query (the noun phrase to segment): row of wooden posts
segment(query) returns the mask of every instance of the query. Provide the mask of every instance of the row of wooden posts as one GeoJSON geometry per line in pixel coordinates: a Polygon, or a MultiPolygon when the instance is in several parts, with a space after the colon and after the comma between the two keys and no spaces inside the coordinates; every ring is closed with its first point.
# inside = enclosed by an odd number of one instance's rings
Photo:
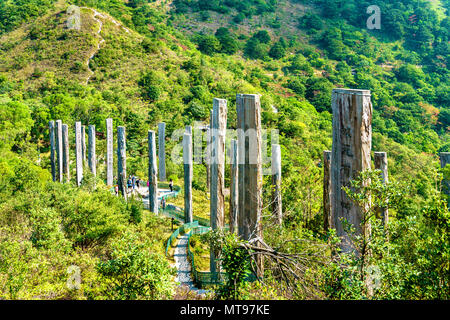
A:
{"type": "MultiPolygon", "coordinates": [[[[231,231],[248,240],[253,237],[262,237],[261,219],[262,215],[262,172],[261,149],[261,108],[259,95],[237,94],[237,128],[244,132],[250,129],[256,133],[251,141],[250,137],[243,134],[238,135],[237,140],[231,140],[231,150],[230,225],[231,231]],[[248,161],[252,156],[256,156],[256,161],[248,161]]],[[[214,99],[210,122],[210,127],[207,133],[208,182],[210,190],[210,221],[212,229],[223,228],[225,219],[225,171],[225,138],[227,118],[227,101],[223,99],[214,99]]],[[[51,164],[53,180],[62,182],[70,180],[69,159],[68,126],[61,124],[61,120],[50,121],[51,164]]],[[[159,170],[157,170],[155,131],[148,130],[149,166],[149,206],[151,211],[158,213],[157,192],[157,171],[160,180],[165,181],[165,123],[158,123],[159,151],[159,170]]],[[[183,136],[183,161],[184,165],[185,223],[192,222],[193,218],[192,193],[193,164],[192,153],[192,127],[188,126],[183,136]]],[[[281,224],[282,211],[281,194],[281,154],[279,145],[272,145],[272,167],[274,188],[273,201],[273,208],[277,221],[281,224]]],[[[119,192],[126,198],[126,151],[125,130],[124,126],[117,126],[117,159],[119,192]]],[[[86,155],[85,130],[79,121],[75,125],[76,164],[77,186],[81,184],[83,177],[83,165],[86,155]]],[[[107,133],[107,185],[113,185],[112,174],[113,154],[112,119],[106,119],[107,133]]],[[[88,164],[92,173],[96,175],[95,126],[89,124],[88,145],[88,164]]],[[[215,254],[211,251],[211,271],[215,273],[217,265],[215,254]]],[[[260,257],[258,264],[262,273],[262,261],[260,257]]]]}
{"type": "MultiPolygon", "coordinates": [[[[353,250],[348,235],[344,229],[344,219],[352,224],[360,235],[363,231],[361,225],[363,217],[362,210],[348,198],[342,188],[349,185],[351,180],[357,177],[359,173],[371,168],[372,130],[372,108],[370,90],[333,89],[332,96],[333,126],[333,138],[332,151],[324,151],[323,161],[324,165],[323,198],[325,229],[335,228],[338,236],[343,240],[341,246],[344,251],[353,250]]],[[[247,94],[236,94],[236,104],[238,137],[230,142],[230,203],[229,210],[230,230],[247,240],[257,237],[262,238],[262,182],[261,135],[261,108],[259,95],[247,94]],[[250,137],[244,133],[251,129],[255,134],[250,137]],[[252,157],[256,157],[256,161],[248,161],[252,157]]],[[[225,137],[227,118],[227,100],[215,98],[207,132],[207,184],[210,190],[210,221],[212,229],[223,228],[225,212],[224,182],[225,172],[225,137]]],[[[158,172],[160,181],[166,181],[165,160],[165,123],[158,123],[158,139],[159,143],[158,158],[159,168],[157,168],[156,149],[156,136],[154,131],[148,130],[149,166],[149,205],[151,211],[158,213],[157,190],[158,172]]],[[[57,119],[56,124],[50,120],[50,131],[52,170],[53,180],[70,179],[69,162],[68,127],[57,119]]],[[[193,222],[192,193],[193,163],[192,127],[188,126],[183,136],[184,189],[185,197],[184,213],[186,222],[193,222]]],[[[277,222],[282,224],[281,175],[281,153],[279,145],[273,144],[272,149],[272,213],[277,222]]],[[[117,153],[118,165],[118,183],[120,192],[126,199],[126,153],[125,128],[120,125],[117,129],[118,147],[117,153]]],[[[75,125],[76,146],[77,184],[81,183],[86,152],[84,128],[79,121],[75,125]]],[[[112,119],[107,119],[107,185],[113,185],[113,148],[112,119]]],[[[95,126],[89,125],[88,165],[92,173],[96,175],[95,136],[95,126]]],[[[387,183],[388,179],[387,153],[383,152],[374,152],[375,169],[381,169],[383,182],[387,183]]],[[[442,153],[441,158],[441,166],[450,163],[450,153],[442,153]]],[[[211,251],[211,272],[217,270],[216,258],[211,251]]],[[[388,221],[388,209],[380,209],[385,225],[388,221]]],[[[259,273],[263,271],[262,258],[258,260],[259,273]]]]}

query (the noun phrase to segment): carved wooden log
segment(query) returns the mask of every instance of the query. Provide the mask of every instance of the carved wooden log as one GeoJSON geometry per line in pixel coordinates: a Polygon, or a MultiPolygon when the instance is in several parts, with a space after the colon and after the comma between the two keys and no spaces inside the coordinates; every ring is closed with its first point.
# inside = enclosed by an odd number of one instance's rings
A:
{"type": "Polygon", "coordinates": [[[192,192],[193,167],[192,164],[192,135],[184,133],[183,138],[183,152],[184,174],[184,200],[185,208],[184,206],[185,219],[185,223],[193,222],[192,192]]]}
{"type": "Polygon", "coordinates": [[[158,187],[157,182],[157,169],[156,146],[156,138],[155,131],[149,130],[148,133],[148,138],[149,160],[149,169],[148,173],[149,181],[149,208],[151,212],[158,213],[158,208],[157,191],[158,187]]]}
{"type": "Polygon", "coordinates": [[[65,181],[69,182],[70,180],[70,167],[69,146],[68,126],[67,124],[63,124],[62,128],[63,144],[63,174],[65,177],[65,181]]]}
{"type": "Polygon", "coordinates": [[[113,120],[109,117],[106,121],[107,148],[106,163],[106,167],[107,185],[111,187],[114,183],[113,176],[113,120]]]}
{"type": "Polygon", "coordinates": [[[194,164],[202,164],[202,150],[203,136],[202,131],[199,126],[200,125],[199,121],[194,123],[193,134],[193,152],[194,164]]]}
{"type": "Polygon", "coordinates": [[[82,149],[82,153],[83,165],[85,161],[86,163],[86,140],[85,138],[86,134],[85,129],[85,125],[82,125],[81,128],[81,137],[82,149]]]}
{"type": "Polygon", "coordinates": [[[49,121],[49,129],[50,149],[50,156],[51,168],[52,180],[56,182],[56,152],[55,133],[55,123],[52,119],[52,121],[49,121]]]}
{"type": "Polygon", "coordinates": [[[125,131],[125,127],[121,126],[118,126],[117,129],[118,142],[117,146],[118,150],[117,149],[118,167],[118,188],[123,197],[127,200],[127,186],[126,163],[126,144],[125,131]]]}
{"type": "MultiPolygon", "coordinates": [[[[239,161],[238,173],[239,179],[239,192],[238,225],[239,235],[246,240],[257,237],[262,238],[262,172],[261,149],[261,112],[260,99],[259,95],[247,94],[237,94],[236,104],[237,108],[237,118],[239,161]]],[[[262,255],[257,255],[258,276],[263,276],[263,259],[262,255]]]]}
{"type": "Polygon", "coordinates": [[[278,224],[282,226],[282,206],[281,183],[281,152],[280,145],[276,144],[272,144],[272,163],[271,161],[272,170],[272,214],[278,224]]]}
{"type": "Polygon", "coordinates": [[[363,221],[363,210],[347,197],[346,193],[342,189],[343,186],[349,186],[351,180],[355,179],[361,171],[370,169],[371,165],[372,116],[372,107],[370,91],[366,90],[334,89],[332,93],[333,127],[333,140],[331,166],[331,200],[332,212],[337,235],[343,239],[341,247],[344,252],[355,251],[359,252],[359,248],[354,248],[349,236],[344,229],[343,219],[354,226],[357,234],[363,234],[367,238],[370,231],[370,225],[366,224],[365,229],[361,225],[363,221]]]}
{"type": "Polygon", "coordinates": [[[81,122],[76,122],[75,125],[75,130],[76,150],[76,170],[77,182],[77,186],[80,186],[83,178],[83,169],[82,148],[82,144],[81,137],[82,133],[81,128],[81,122]]]}
{"type": "Polygon", "coordinates": [[[88,128],[88,144],[89,142],[88,149],[88,163],[90,170],[93,174],[95,177],[96,175],[96,134],[95,125],[89,125],[88,128]]]}
{"type": "Polygon", "coordinates": [[[56,148],[57,156],[57,179],[59,182],[63,182],[63,147],[62,126],[62,121],[60,120],[56,120],[55,125],[56,148]]]}
{"type": "MultiPolygon", "coordinates": [[[[225,183],[224,179],[225,173],[225,142],[227,118],[227,100],[214,98],[213,103],[212,131],[211,158],[210,211],[211,227],[213,230],[224,227],[224,223],[225,199],[224,195],[225,183]]],[[[211,249],[210,269],[212,273],[216,272],[217,262],[213,252],[211,249]]]]}
{"type": "Polygon", "coordinates": [[[164,122],[162,122],[158,124],[158,143],[159,151],[158,149],[159,165],[159,180],[162,181],[166,181],[166,176],[165,155],[165,126],[166,126],[164,122]]]}
{"type": "Polygon", "coordinates": [[[211,137],[211,130],[212,129],[208,128],[206,134],[206,150],[205,155],[206,175],[206,186],[208,191],[210,192],[210,161],[211,163],[210,159],[211,137]]]}
{"type": "MultiPolygon", "coordinates": [[[[387,153],[385,152],[374,152],[374,165],[375,169],[381,170],[381,175],[383,183],[386,184],[388,183],[388,168],[387,153]]],[[[385,227],[387,227],[389,218],[388,208],[386,207],[384,208],[377,208],[377,210],[383,222],[385,227]]]]}
{"type": "Polygon", "coordinates": [[[334,222],[332,217],[331,206],[330,199],[331,201],[331,178],[330,174],[331,164],[331,151],[323,151],[323,166],[324,170],[323,185],[323,201],[324,223],[324,230],[327,231],[331,228],[334,228],[334,222]]]}
{"type": "Polygon", "coordinates": [[[238,144],[237,140],[232,139],[230,145],[230,207],[230,232],[236,233],[238,229],[238,196],[239,198],[238,189],[238,144]]]}

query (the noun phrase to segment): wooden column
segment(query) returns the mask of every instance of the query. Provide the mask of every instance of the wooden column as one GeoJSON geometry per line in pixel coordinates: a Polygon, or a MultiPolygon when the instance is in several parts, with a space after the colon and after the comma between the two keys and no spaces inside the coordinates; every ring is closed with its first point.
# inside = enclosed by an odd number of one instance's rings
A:
{"type": "Polygon", "coordinates": [[[275,219],[277,224],[282,225],[282,206],[281,183],[281,152],[280,145],[276,144],[272,144],[272,162],[271,160],[272,172],[272,214],[275,219]]]}
{"type": "Polygon", "coordinates": [[[63,174],[65,177],[65,181],[68,182],[70,181],[70,167],[69,146],[68,126],[67,124],[63,124],[62,128],[63,144],[63,174]]]}
{"type": "Polygon", "coordinates": [[[118,141],[117,145],[118,151],[117,149],[118,167],[118,185],[119,191],[127,201],[127,187],[126,164],[126,146],[125,131],[125,127],[121,126],[117,126],[117,131],[118,141]]]}
{"type": "MultiPolygon", "coordinates": [[[[374,165],[375,169],[381,170],[381,175],[383,183],[386,184],[388,183],[388,168],[387,153],[385,152],[374,152],[374,165]]],[[[388,212],[388,208],[377,208],[377,210],[383,222],[385,227],[389,226],[388,225],[389,216],[388,212]]]]}
{"type": "Polygon", "coordinates": [[[83,165],[82,152],[82,148],[81,133],[82,135],[81,126],[81,122],[76,122],[75,125],[76,155],[76,166],[77,186],[80,186],[83,178],[83,165]]]}
{"type": "Polygon", "coordinates": [[[57,179],[59,182],[63,182],[63,147],[62,126],[62,121],[60,120],[56,120],[55,125],[56,150],[57,156],[57,179]]]}
{"type": "Polygon", "coordinates": [[[333,127],[333,138],[331,168],[331,204],[334,223],[338,236],[342,238],[341,248],[345,252],[355,251],[348,235],[344,230],[343,219],[354,226],[357,234],[363,234],[367,238],[370,228],[367,224],[364,231],[361,224],[363,221],[363,210],[350,200],[342,189],[343,186],[349,186],[351,180],[355,179],[361,171],[371,168],[372,115],[372,107],[370,90],[333,89],[332,95],[333,127]]]}
{"type": "MultiPolygon", "coordinates": [[[[237,120],[239,151],[239,165],[238,170],[239,190],[238,227],[240,236],[246,240],[257,237],[262,238],[262,172],[261,149],[261,112],[260,99],[259,95],[247,94],[237,94],[236,104],[237,108],[237,120]]],[[[263,259],[262,255],[258,255],[257,260],[258,272],[258,276],[263,276],[263,259]]]]}
{"type": "Polygon", "coordinates": [[[233,139],[230,143],[230,207],[230,225],[229,223],[231,233],[236,233],[238,229],[238,160],[239,162],[238,155],[238,144],[237,140],[233,139]]]}
{"type": "Polygon", "coordinates": [[[202,131],[199,127],[199,123],[195,121],[193,131],[193,154],[194,164],[202,164],[202,151],[203,135],[202,131]]]}
{"type": "MultiPolygon", "coordinates": [[[[213,112],[211,132],[211,164],[210,201],[210,211],[211,227],[213,230],[225,227],[224,224],[225,199],[224,195],[225,183],[224,179],[225,175],[225,142],[227,118],[227,100],[214,98],[213,101],[213,112]]],[[[213,252],[211,249],[210,270],[213,273],[217,271],[217,262],[213,252]]]]}
{"type": "Polygon", "coordinates": [[[114,183],[113,176],[113,120],[109,117],[106,121],[107,148],[106,163],[106,167],[107,185],[111,187],[114,183]]]}
{"type": "MultiPolygon", "coordinates": [[[[440,153],[440,160],[441,168],[445,168],[447,164],[450,165],[450,152],[444,152],[440,153]]],[[[448,200],[448,204],[450,204],[450,180],[444,178],[444,179],[442,183],[442,191],[449,197],[448,200]]]]}
{"type": "Polygon", "coordinates": [[[205,154],[206,174],[206,186],[209,193],[210,191],[210,178],[211,180],[210,173],[210,167],[211,159],[210,161],[211,155],[210,157],[211,147],[211,130],[209,127],[206,132],[206,150],[205,154]]]}
{"type": "Polygon", "coordinates": [[[149,169],[148,173],[149,183],[149,210],[157,214],[158,212],[158,205],[157,192],[158,188],[157,181],[157,169],[156,146],[156,138],[155,131],[149,130],[148,133],[148,139],[149,161],[149,169]]]}
{"type": "Polygon", "coordinates": [[[56,182],[56,152],[55,133],[55,123],[52,119],[52,121],[49,121],[49,129],[50,149],[50,156],[51,168],[52,180],[56,182]]]}
{"type": "Polygon", "coordinates": [[[185,133],[183,136],[183,152],[184,174],[184,203],[185,223],[193,222],[192,192],[193,167],[192,162],[192,135],[185,133]]]}
{"type": "Polygon", "coordinates": [[[166,177],[165,156],[165,126],[166,126],[164,122],[162,122],[158,124],[158,143],[159,151],[158,149],[159,165],[159,180],[162,181],[166,181],[166,177]]]}
{"type": "Polygon", "coordinates": [[[81,135],[82,151],[82,155],[83,165],[85,161],[86,163],[86,138],[85,140],[86,134],[85,129],[85,125],[82,125],[81,128],[81,135]]]}
{"type": "Polygon", "coordinates": [[[331,228],[334,228],[334,222],[332,217],[331,208],[331,194],[330,196],[331,190],[331,178],[330,174],[331,164],[331,156],[332,152],[327,150],[323,152],[323,168],[324,172],[323,183],[323,196],[324,230],[327,231],[331,228]]]}
{"type": "Polygon", "coordinates": [[[88,149],[88,164],[90,169],[94,176],[96,176],[96,134],[95,125],[89,125],[88,128],[88,144],[89,142],[88,149]]]}

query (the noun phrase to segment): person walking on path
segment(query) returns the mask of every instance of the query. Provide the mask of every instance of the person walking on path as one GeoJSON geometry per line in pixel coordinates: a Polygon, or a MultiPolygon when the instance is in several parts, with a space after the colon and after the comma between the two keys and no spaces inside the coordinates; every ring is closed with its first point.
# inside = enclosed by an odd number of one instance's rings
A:
{"type": "Polygon", "coordinates": [[[166,204],[166,202],[165,197],[162,197],[161,202],[162,210],[165,210],[166,204]]]}
{"type": "Polygon", "coordinates": [[[173,181],[174,180],[170,179],[169,186],[171,192],[173,192],[173,181]]]}

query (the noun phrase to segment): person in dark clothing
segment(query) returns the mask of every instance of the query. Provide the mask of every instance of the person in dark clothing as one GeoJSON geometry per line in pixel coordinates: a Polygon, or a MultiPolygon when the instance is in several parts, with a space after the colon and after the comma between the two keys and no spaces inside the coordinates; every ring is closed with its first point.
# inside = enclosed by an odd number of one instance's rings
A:
{"type": "Polygon", "coordinates": [[[173,190],[173,181],[174,180],[170,179],[169,186],[171,193],[173,190]]]}

